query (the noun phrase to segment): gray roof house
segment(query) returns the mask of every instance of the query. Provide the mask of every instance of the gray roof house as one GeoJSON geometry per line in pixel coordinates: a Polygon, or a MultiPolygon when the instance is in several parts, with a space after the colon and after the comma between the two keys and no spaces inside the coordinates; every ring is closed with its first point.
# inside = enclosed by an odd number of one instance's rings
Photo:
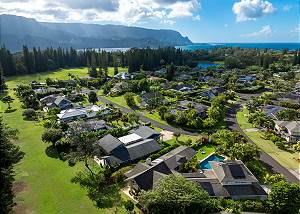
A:
{"type": "MultiPolygon", "coordinates": [[[[191,101],[185,100],[181,100],[183,101],[179,101],[177,106],[176,110],[181,110],[182,111],[194,109],[196,110],[199,116],[204,116],[202,117],[206,116],[206,111],[207,113],[208,106],[204,105],[200,103],[198,103],[191,101]]],[[[174,111],[172,112],[172,109],[171,112],[172,114],[174,111]]],[[[176,112],[178,111],[175,111],[175,113],[176,112]]]]}
{"type": "Polygon", "coordinates": [[[106,106],[102,106],[92,105],[93,106],[88,106],[86,107],[69,109],[61,111],[59,115],[58,113],[57,115],[59,119],[59,122],[63,123],[66,122],[71,122],[75,120],[82,119],[91,119],[96,117],[98,112],[102,112],[100,113],[104,115],[110,113],[110,111],[106,106]]]}
{"type": "Polygon", "coordinates": [[[278,120],[277,115],[277,113],[281,111],[287,109],[285,108],[280,106],[270,105],[264,105],[266,106],[261,106],[261,109],[266,115],[267,116],[275,120],[278,120]]]}
{"type": "Polygon", "coordinates": [[[104,120],[93,120],[89,121],[77,121],[71,122],[68,124],[69,128],[75,130],[79,132],[86,131],[94,131],[107,130],[113,128],[109,126],[108,126],[104,120]]]}
{"type": "Polygon", "coordinates": [[[243,75],[241,76],[240,76],[236,82],[236,84],[245,85],[251,85],[256,79],[256,77],[251,75],[243,75]]]}
{"type": "Polygon", "coordinates": [[[144,139],[153,139],[158,140],[160,137],[160,133],[151,128],[147,126],[139,126],[139,127],[130,131],[130,133],[134,133],[140,136],[144,139]]]}
{"type": "MultiPolygon", "coordinates": [[[[118,138],[114,137],[111,135],[107,135],[102,138],[98,141],[99,150],[98,155],[94,158],[97,163],[103,165],[107,165],[109,166],[122,164],[130,162],[135,161],[142,158],[147,156],[152,153],[160,150],[160,146],[156,140],[151,137],[156,135],[149,135],[148,133],[143,137],[133,132],[131,134],[118,138]],[[145,137],[149,136],[149,139],[145,137]],[[105,156],[100,156],[103,155],[105,156]]],[[[145,133],[141,134],[142,135],[145,133]]]]}
{"type": "Polygon", "coordinates": [[[181,146],[153,161],[147,159],[145,163],[139,163],[131,170],[125,174],[127,181],[132,193],[136,194],[141,190],[148,190],[153,188],[158,180],[163,177],[172,174],[179,174],[191,181],[198,183],[202,188],[208,192],[211,197],[220,197],[236,199],[266,199],[267,195],[266,193],[260,185],[255,177],[243,163],[242,161],[226,161],[221,163],[213,161],[210,162],[212,169],[189,173],[179,173],[180,166],[192,158],[196,152],[191,148],[185,146],[181,146]]]}
{"type": "Polygon", "coordinates": [[[141,106],[143,106],[152,105],[153,101],[155,103],[162,103],[160,104],[166,103],[166,100],[162,94],[158,92],[147,92],[149,93],[144,93],[140,95],[142,102],[141,101],[141,106]]]}
{"type": "Polygon", "coordinates": [[[275,121],[275,131],[279,134],[284,138],[285,138],[287,142],[296,142],[300,140],[300,121],[275,121]]]}
{"type": "Polygon", "coordinates": [[[73,105],[71,101],[65,98],[65,96],[55,95],[50,95],[45,97],[40,100],[45,106],[46,111],[47,110],[51,108],[57,107],[61,109],[61,110],[65,110],[72,107],[73,105]]]}

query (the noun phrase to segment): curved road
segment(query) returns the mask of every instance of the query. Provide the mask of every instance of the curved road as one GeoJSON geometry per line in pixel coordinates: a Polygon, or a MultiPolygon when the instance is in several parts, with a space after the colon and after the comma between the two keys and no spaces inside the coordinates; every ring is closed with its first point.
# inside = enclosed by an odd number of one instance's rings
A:
{"type": "MultiPolygon", "coordinates": [[[[298,184],[300,187],[300,182],[299,178],[296,178],[291,172],[281,165],[274,159],[269,155],[263,151],[261,151],[260,154],[260,159],[259,159],[262,163],[262,164],[271,170],[271,171],[282,174],[288,182],[292,182],[298,184]]],[[[226,118],[226,123],[228,128],[232,130],[236,130],[240,132],[244,135],[248,142],[255,144],[244,132],[239,126],[237,120],[236,115],[237,111],[241,108],[241,104],[238,104],[240,103],[232,105],[232,106],[227,113],[226,118]]]]}
{"type": "MultiPolygon", "coordinates": [[[[178,133],[194,136],[200,135],[196,132],[192,132],[188,131],[178,128],[173,127],[165,124],[160,123],[154,120],[143,115],[142,113],[138,112],[136,113],[140,116],[140,120],[146,123],[150,122],[151,123],[155,126],[162,129],[176,133],[178,133]]],[[[111,104],[115,106],[120,109],[121,109],[121,111],[125,113],[129,113],[134,112],[134,110],[127,108],[109,100],[102,96],[100,96],[99,95],[98,100],[107,104],[111,104]]]]}

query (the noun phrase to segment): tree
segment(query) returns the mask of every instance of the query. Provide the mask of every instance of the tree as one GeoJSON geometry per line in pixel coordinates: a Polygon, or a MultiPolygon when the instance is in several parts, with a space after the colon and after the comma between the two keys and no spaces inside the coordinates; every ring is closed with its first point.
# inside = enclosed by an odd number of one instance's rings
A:
{"type": "Polygon", "coordinates": [[[98,100],[98,99],[97,95],[95,91],[90,91],[88,96],[89,102],[95,104],[98,100]]]}
{"type": "Polygon", "coordinates": [[[4,125],[1,116],[0,118],[0,173],[0,213],[7,214],[11,211],[14,204],[13,199],[14,195],[12,189],[12,185],[14,181],[14,175],[13,166],[19,162],[23,158],[24,154],[19,148],[10,142],[12,137],[16,137],[9,132],[9,128],[4,125]]]}
{"type": "Polygon", "coordinates": [[[84,161],[85,165],[86,168],[93,174],[94,174],[90,167],[89,166],[88,160],[94,156],[96,151],[98,151],[97,149],[99,148],[96,144],[98,138],[97,137],[95,133],[86,131],[78,132],[79,128],[80,127],[76,127],[81,124],[76,124],[78,125],[68,130],[69,131],[69,135],[65,137],[65,143],[70,145],[71,148],[73,148],[69,154],[67,156],[69,162],[74,163],[82,161],[84,161]]]}
{"type": "Polygon", "coordinates": [[[31,109],[25,109],[22,114],[22,115],[24,118],[24,120],[36,120],[37,118],[37,114],[35,110],[30,108],[31,109]]]}
{"type": "Polygon", "coordinates": [[[166,71],[167,75],[166,73],[167,77],[166,76],[167,80],[172,81],[175,76],[176,69],[173,63],[170,63],[172,64],[166,66],[166,71]]]}
{"type": "Polygon", "coordinates": [[[134,94],[130,92],[126,92],[124,95],[124,98],[126,102],[129,107],[133,107],[136,106],[135,100],[134,98],[134,94]]]}
{"type": "Polygon", "coordinates": [[[98,208],[108,208],[117,207],[121,205],[122,200],[120,192],[124,186],[123,177],[117,176],[116,178],[113,174],[113,168],[105,168],[107,167],[101,168],[97,167],[98,171],[94,173],[84,171],[78,172],[74,178],[72,178],[71,182],[79,185],[83,188],[87,190],[87,194],[90,199],[95,202],[98,208]]]}
{"type": "Polygon", "coordinates": [[[300,187],[296,184],[290,183],[283,181],[281,181],[274,184],[268,198],[267,203],[269,209],[270,209],[271,213],[279,213],[277,214],[286,213],[298,213],[300,208],[300,187]]]}
{"type": "Polygon", "coordinates": [[[153,190],[147,191],[141,191],[139,198],[140,203],[147,209],[149,213],[154,213],[152,214],[161,213],[204,213],[211,213],[219,210],[219,201],[216,199],[212,199],[206,191],[202,189],[200,185],[191,181],[189,181],[181,175],[172,175],[174,174],[161,178],[156,184],[153,190]]]}
{"type": "Polygon", "coordinates": [[[1,99],[3,103],[9,104],[8,105],[8,109],[7,107],[8,110],[11,109],[11,103],[12,103],[14,99],[10,96],[8,96],[10,95],[6,96],[1,99]]]}
{"type": "Polygon", "coordinates": [[[239,160],[243,161],[245,163],[250,162],[258,158],[259,156],[259,150],[256,145],[255,145],[248,143],[237,143],[232,147],[231,152],[232,150],[232,157],[239,160]]]}
{"type": "Polygon", "coordinates": [[[3,70],[1,63],[1,59],[0,62],[0,92],[1,92],[6,88],[5,83],[4,77],[3,70]]]}
{"type": "Polygon", "coordinates": [[[54,147],[56,143],[63,137],[63,133],[61,129],[57,129],[52,128],[48,129],[45,129],[44,133],[42,135],[42,141],[48,143],[52,143],[52,144],[54,147]]]}
{"type": "Polygon", "coordinates": [[[131,124],[137,124],[139,121],[139,115],[137,113],[133,112],[132,112],[127,115],[128,119],[128,122],[131,124]]]}
{"type": "Polygon", "coordinates": [[[177,132],[176,132],[173,134],[176,139],[177,143],[178,141],[178,140],[181,135],[181,133],[177,132]]]}
{"type": "Polygon", "coordinates": [[[118,73],[118,68],[117,63],[114,63],[114,75],[117,75],[118,73]]]}
{"type": "Polygon", "coordinates": [[[130,213],[134,210],[134,203],[130,200],[128,200],[124,202],[124,206],[126,210],[130,213]]]}

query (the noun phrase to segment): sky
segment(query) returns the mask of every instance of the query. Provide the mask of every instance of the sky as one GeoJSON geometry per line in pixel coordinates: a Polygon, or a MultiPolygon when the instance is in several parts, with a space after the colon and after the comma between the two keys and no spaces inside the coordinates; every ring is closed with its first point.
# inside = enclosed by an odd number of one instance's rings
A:
{"type": "Polygon", "coordinates": [[[194,42],[212,43],[235,42],[299,42],[300,28],[299,6],[300,0],[0,0],[0,14],[9,14],[18,15],[30,18],[35,18],[37,21],[104,24],[118,24],[158,29],[173,29],[179,31],[183,36],[187,36],[194,42]]]}

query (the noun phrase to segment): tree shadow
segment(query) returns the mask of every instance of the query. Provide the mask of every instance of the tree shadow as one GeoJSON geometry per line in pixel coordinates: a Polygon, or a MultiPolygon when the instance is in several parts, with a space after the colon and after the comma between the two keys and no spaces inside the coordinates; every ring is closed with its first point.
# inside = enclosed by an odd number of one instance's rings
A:
{"type": "Polygon", "coordinates": [[[48,146],[45,151],[46,155],[49,157],[57,159],[60,159],[60,155],[58,151],[57,152],[57,148],[53,145],[49,146],[48,146]]]}
{"type": "Polygon", "coordinates": [[[18,109],[7,109],[3,112],[6,113],[11,113],[16,111],[18,109]]]}

